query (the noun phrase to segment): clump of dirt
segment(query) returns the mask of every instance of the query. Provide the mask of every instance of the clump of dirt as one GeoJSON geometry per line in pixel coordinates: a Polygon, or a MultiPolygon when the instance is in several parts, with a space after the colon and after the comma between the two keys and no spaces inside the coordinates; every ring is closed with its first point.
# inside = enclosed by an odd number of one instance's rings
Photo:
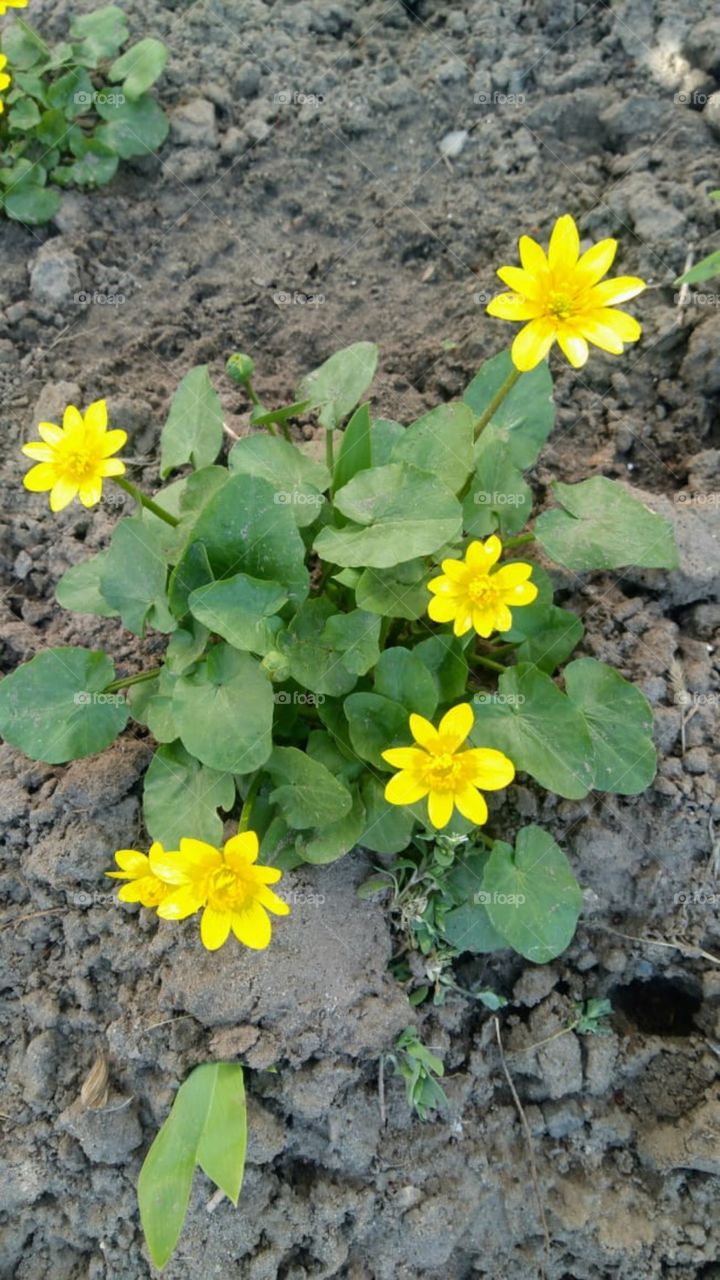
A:
{"type": "MultiPolygon", "coordinates": [[[[542,821],[568,852],[585,889],[585,915],[567,955],[537,969],[508,954],[462,963],[511,1001],[501,1015],[503,1046],[530,1128],[551,1245],[546,1253],[523,1131],[500,1062],[492,1015],[458,998],[437,1009],[412,1011],[386,970],[392,942],[382,907],[357,900],[365,855],[294,877],[297,907],[264,955],[206,954],[193,930],[162,925],[117,904],[101,879],[115,848],[142,840],[138,788],[152,743],[132,731],[106,755],[60,769],[30,762],[5,748],[0,756],[3,915],[6,1173],[0,1186],[0,1274],[26,1280],[150,1277],[133,1195],[141,1160],[182,1079],[199,1060],[239,1058],[249,1066],[251,1148],[240,1208],[207,1206],[213,1189],[200,1173],[169,1280],[203,1277],[500,1280],[620,1280],[711,1277],[718,1251],[718,1057],[717,798],[718,456],[720,312],[710,286],[681,306],[674,283],[692,244],[697,259],[712,248],[720,152],[710,97],[720,86],[717,30],[705,0],[681,14],[670,0],[631,0],[582,8],[570,0],[508,6],[497,0],[300,0],[129,2],[134,30],[166,40],[172,58],[159,90],[174,119],[170,143],[97,194],[69,193],[55,225],[39,231],[4,223],[0,382],[4,421],[3,669],[53,642],[107,646],[121,671],[132,670],[165,642],[124,636],[116,622],[60,614],[53,587],[65,567],[107,543],[118,505],[49,517],[43,498],[22,491],[18,445],[40,419],[103,395],[149,480],[170,392],[191,364],[209,362],[233,430],[247,429],[247,406],[221,373],[230,350],[249,350],[266,403],[288,401],[298,377],[343,344],[370,337],[382,344],[382,364],[373,397],[378,412],[405,421],[462,391],[482,360],[508,342],[508,327],[483,316],[498,264],[515,260],[515,238],[525,230],[546,238],[555,216],[570,210],[589,239],[618,236],[618,270],[647,277],[653,287],[633,306],[645,326],[641,343],[620,360],[595,353],[579,375],[557,364],[558,426],[530,480],[542,503],[550,481],[602,474],[631,481],[673,517],[682,552],[681,574],[555,575],[562,601],[585,618],[584,652],[613,663],[644,689],[654,706],[660,773],[646,796],[563,801],[517,786],[493,822],[542,821]],[[387,1078],[385,1124],[378,1101],[379,1059],[411,1020],[446,1062],[450,1114],[422,1126],[408,1113],[400,1081],[387,1078]],[[565,1032],[578,1000],[607,996],[617,1009],[607,1037],[565,1032]],[[80,1090],[99,1053],[109,1062],[107,1103],[86,1108],[80,1090]]],[[[67,31],[69,0],[34,0],[31,21],[57,39],[67,31]]]]}

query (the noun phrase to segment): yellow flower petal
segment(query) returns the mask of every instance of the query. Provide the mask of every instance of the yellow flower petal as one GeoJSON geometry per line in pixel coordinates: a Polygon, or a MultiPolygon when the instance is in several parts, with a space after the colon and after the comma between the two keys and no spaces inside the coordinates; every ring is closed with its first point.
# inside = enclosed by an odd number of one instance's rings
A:
{"type": "Polygon", "coordinates": [[[63,439],[63,429],[55,424],[47,422],[42,422],[38,424],[38,432],[42,440],[51,445],[56,445],[63,439]]]}
{"type": "Polygon", "coordinates": [[[187,884],[191,878],[188,874],[186,867],[180,860],[179,851],[165,851],[161,844],[152,845],[148,859],[151,872],[167,884],[179,886],[187,884]]]}
{"type": "Polygon", "coordinates": [[[226,942],[231,930],[232,917],[230,912],[218,910],[210,906],[206,906],[202,913],[200,929],[201,940],[206,949],[212,951],[219,949],[226,942]]]}
{"type": "Polygon", "coordinates": [[[112,875],[117,876],[124,873],[134,876],[149,873],[149,861],[148,856],[141,852],[135,850],[125,849],[116,851],[115,855],[115,860],[117,864],[121,869],[120,873],[116,872],[106,873],[112,875]]]}
{"type": "Polygon", "coordinates": [[[48,463],[42,462],[29,470],[25,475],[23,479],[24,486],[31,492],[43,492],[53,488],[56,478],[55,467],[48,463]]]}
{"type": "Polygon", "coordinates": [[[500,587],[503,591],[511,590],[519,584],[524,582],[530,577],[533,567],[530,563],[519,562],[504,565],[495,572],[492,576],[493,585],[500,587]]]}
{"type": "Polygon", "coordinates": [[[496,628],[496,612],[495,608],[476,608],[472,609],[471,618],[471,625],[479,636],[485,639],[489,637],[496,628]]]}
{"type": "Polygon", "coordinates": [[[183,838],[180,842],[180,848],[176,856],[178,864],[187,867],[192,874],[197,874],[198,871],[208,872],[217,869],[222,866],[223,860],[219,850],[205,842],[192,838],[183,838]]]}
{"type": "Polygon", "coordinates": [[[472,822],[477,826],[482,826],[488,819],[488,808],[485,799],[475,787],[469,785],[455,795],[455,803],[462,816],[472,822]]]}
{"type": "Polygon", "coordinates": [[[252,949],[265,949],[271,940],[272,929],[270,920],[266,912],[259,903],[253,903],[250,907],[232,914],[232,929],[239,941],[252,949]]]}
{"type": "Polygon", "coordinates": [[[515,767],[508,757],[498,750],[487,748],[474,748],[463,754],[463,758],[469,757],[474,770],[473,784],[483,790],[497,790],[508,786],[513,780],[515,776],[515,767]]]}
{"type": "Polygon", "coordinates": [[[511,350],[512,359],[516,368],[522,372],[528,372],[535,368],[546,356],[555,339],[557,329],[556,322],[544,317],[532,321],[521,329],[514,339],[511,350]]]}
{"type": "Polygon", "coordinates": [[[625,276],[605,281],[594,286],[589,292],[587,304],[588,309],[593,309],[610,306],[627,300],[636,296],[646,289],[645,282],[636,277],[625,276]]]}
{"type": "Polygon", "coordinates": [[[603,350],[612,354],[622,354],[624,349],[623,341],[617,334],[612,326],[604,324],[588,316],[582,320],[582,329],[584,338],[603,350]]]}
{"type": "Polygon", "coordinates": [[[384,797],[388,803],[403,806],[413,804],[427,795],[429,788],[419,780],[415,774],[408,771],[402,771],[389,780],[385,788],[384,797]]]}
{"type": "Polygon", "coordinates": [[[240,870],[256,862],[259,854],[259,842],[255,831],[244,831],[236,835],[225,843],[223,852],[226,862],[236,870],[240,870]]]}
{"type": "Polygon", "coordinates": [[[428,615],[433,621],[444,623],[452,621],[457,613],[458,605],[455,599],[437,595],[428,603],[428,615]]]}
{"type": "Polygon", "coordinates": [[[539,303],[522,297],[515,293],[502,293],[491,299],[486,308],[487,313],[494,317],[511,321],[525,321],[536,317],[539,313],[539,303]]]}
{"type": "Polygon", "coordinates": [[[467,702],[455,706],[444,715],[440,722],[438,731],[443,740],[443,751],[454,753],[466,739],[474,724],[474,714],[471,706],[467,702]]]}
{"type": "Polygon", "coordinates": [[[49,445],[38,442],[32,442],[22,446],[21,451],[24,455],[38,462],[51,463],[54,458],[54,451],[49,445]]]}
{"type": "Polygon", "coordinates": [[[519,250],[522,267],[531,274],[540,275],[548,272],[548,264],[545,252],[539,244],[529,236],[524,235],[519,238],[519,250]]]}
{"type": "MultiPolygon", "coordinates": [[[[85,426],[94,432],[100,433],[104,433],[107,427],[108,418],[106,401],[103,398],[90,404],[86,410],[84,416],[85,426]]],[[[125,436],[125,432],[119,433],[125,436]]],[[[125,443],[124,439],[121,443],[125,443]]]]}
{"type": "Polygon", "coordinates": [[[532,603],[537,597],[538,593],[538,589],[534,583],[530,582],[523,582],[514,587],[508,601],[511,606],[523,606],[532,603]]]}
{"type": "Polygon", "coordinates": [[[642,327],[634,317],[623,311],[611,308],[600,308],[587,314],[592,321],[597,322],[611,329],[623,343],[637,341],[641,335],[642,327]]]}
{"type": "Polygon", "coordinates": [[[203,902],[191,885],[186,884],[171,891],[158,906],[157,913],[162,919],[175,920],[182,920],[193,914],[203,906],[203,902]]]}
{"type": "Polygon", "coordinates": [[[609,238],[597,243],[587,250],[579,259],[576,270],[576,281],[584,287],[589,287],[596,284],[605,275],[612,265],[617,251],[617,240],[609,238]]]}
{"type": "Polygon", "coordinates": [[[100,475],[103,477],[109,477],[123,475],[126,470],[125,464],[119,459],[110,458],[102,461],[99,468],[100,475]]]}
{"type": "Polygon", "coordinates": [[[260,886],[255,896],[257,902],[266,909],[271,911],[277,915],[284,916],[290,914],[291,908],[287,903],[271,890],[264,886],[260,886]]]}
{"type": "MultiPolygon", "coordinates": [[[[573,368],[580,368],[585,364],[588,358],[589,351],[587,342],[584,337],[565,328],[561,328],[558,332],[557,338],[560,348],[573,368]]],[[[585,322],[583,321],[582,326],[585,332],[585,322]]]]}
{"type": "Polygon", "coordinates": [[[453,626],[454,636],[461,637],[469,631],[472,625],[472,614],[471,610],[463,608],[456,614],[453,626]]]}
{"type": "Polygon", "coordinates": [[[476,540],[470,543],[466,552],[466,562],[471,569],[486,572],[496,564],[502,552],[502,541],[493,533],[484,543],[476,540]]]}
{"type": "Polygon", "coordinates": [[[510,610],[506,604],[499,604],[495,613],[495,627],[499,633],[506,632],[512,628],[512,615],[510,610]]]}
{"type": "Polygon", "coordinates": [[[101,500],[102,494],[102,479],[97,477],[84,484],[80,485],[78,492],[79,499],[83,506],[87,508],[94,506],[101,500]]]}
{"type": "Polygon", "coordinates": [[[442,561],[441,565],[444,575],[453,582],[457,582],[462,581],[466,573],[466,569],[464,561],[455,559],[449,558],[442,561]]]}
{"type": "Polygon", "coordinates": [[[412,769],[423,763],[426,758],[426,753],[416,747],[403,747],[390,749],[382,752],[382,758],[394,768],[401,769],[412,769]]]}
{"type": "Polygon", "coordinates": [[[532,301],[538,301],[542,293],[542,287],[534,275],[519,268],[511,266],[507,266],[499,269],[496,273],[503,283],[507,284],[511,290],[522,298],[532,301]]]}
{"type": "Polygon", "coordinates": [[[103,433],[101,444],[101,453],[104,458],[108,457],[122,448],[127,441],[127,433],[119,429],[115,429],[103,433]]]}
{"type": "Polygon", "coordinates": [[[63,431],[84,431],[84,423],[83,418],[80,412],[75,406],[70,405],[65,408],[63,419],[63,431]]]}
{"type": "Polygon", "coordinates": [[[50,507],[53,512],[58,512],[66,507],[72,502],[78,491],[79,486],[76,482],[62,478],[56,478],[51,491],[50,500],[50,507]]]}
{"type": "Polygon", "coordinates": [[[430,823],[437,829],[442,829],[448,824],[452,816],[454,806],[453,793],[432,791],[428,799],[428,813],[430,823]]]}
{"type": "Polygon", "coordinates": [[[427,750],[437,747],[438,743],[438,735],[437,731],[431,723],[425,718],[418,714],[414,713],[409,716],[409,726],[413,739],[421,746],[427,750]]]}
{"type": "Polygon", "coordinates": [[[548,261],[551,272],[571,272],[577,263],[579,254],[579,234],[575,223],[571,215],[562,215],[556,222],[551,234],[548,253],[548,261]]]}

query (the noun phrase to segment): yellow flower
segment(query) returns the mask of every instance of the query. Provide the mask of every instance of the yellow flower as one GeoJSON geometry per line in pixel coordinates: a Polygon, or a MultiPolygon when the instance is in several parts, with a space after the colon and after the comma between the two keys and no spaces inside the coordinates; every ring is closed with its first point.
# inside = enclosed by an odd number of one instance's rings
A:
{"type": "Polygon", "coordinates": [[[5,15],[8,8],[23,8],[27,7],[29,0],[0,0],[0,17],[5,15]]]}
{"type": "Polygon", "coordinates": [[[424,717],[414,714],[409,719],[410,731],[418,746],[390,749],[381,754],[390,765],[401,770],[387,783],[384,798],[391,804],[410,805],[427,796],[429,821],[437,829],[447,826],[455,806],[463,816],[478,826],[486,822],[488,815],[487,803],[478,789],[496,790],[506,787],[515,777],[515,766],[502,752],[487,747],[459,751],[475,721],[470,704],[460,704],[446,713],[437,729],[424,717]]]}
{"type": "Polygon", "coordinates": [[[510,606],[515,607],[531,604],[538,594],[536,585],[529,581],[533,565],[519,562],[492,569],[502,552],[502,543],[496,535],[492,535],[484,542],[474,541],[468,546],[464,560],[448,559],[442,561],[443,574],[427,583],[434,597],[427,608],[431,619],[438,622],[452,622],[455,636],[465,635],[472,626],[481,637],[486,638],[495,630],[502,632],[510,630],[513,624],[510,606]]]}
{"type": "Polygon", "coordinates": [[[77,495],[84,506],[91,507],[101,500],[103,478],[125,474],[125,463],[111,456],[126,444],[127,436],[123,430],[107,430],[107,408],[104,399],[91,404],[83,416],[75,406],[68,406],[64,413],[62,428],[53,423],[43,422],[37,427],[43,442],[33,442],[22,446],[22,452],[38,463],[24,477],[25,487],[34,493],[50,490],[50,508],[56,512],[66,507],[77,495]]]}
{"type": "Polygon", "coordinates": [[[150,856],[135,850],[118,850],[114,856],[120,871],[105,872],[106,876],[129,881],[119,889],[118,900],[126,902],[138,902],[145,907],[156,907],[171,891],[171,887],[151,871],[150,857],[154,856],[162,857],[166,855],[161,844],[156,842],[151,847],[150,856]]]}
{"type": "Polygon", "coordinates": [[[216,950],[226,942],[231,930],[240,942],[251,948],[264,949],[271,940],[271,925],[267,911],[283,916],[289,913],[290,907],[267,886],[280,880],[282,872],[275,868],[256,864],[259,850],[257,834],[249,831],[237,835],[228,841],[221,850],[195,839],[185,838],[180,841],[180,851],[150,854],[151,871],[174,888],[160,903],[157,914],[164,919],[181,920],[202,909],[201,939],[207,950],[216,950]]]}
{"type": "Polygon", "coordinates": [[[517,369],[523,372],[536,368],[556,340],[573,368],[583,367],[588,357],[588,341],[610,354],[622,354],[625,342],[635,342],[641,335],[641,326],[634,318],[613,306],[639,294],[647,287],[641,279],[627,275],[600,282],[613,263],[617,247],[615,239],[603,239],[579,257],[579,234],[572,216],[565,215],[557,219],[550,240],[548,254],[529,236],[521,236],[519,246],[522,267],[504,266],[496,274],[513,291],[497,295],[486,307],[490,315],[511,321],[528,321],[516,336],[512,346],[512,360],[517,369]]]}
{"type": "MultiPolygon", "coordinates": [[[[0,94],[7,90],[11,82],[11,76],[3,70],[7,64],[7,57],[0,53],[0,94]]],[[[0,95],[0,114],[4,113],[4,102],[0,95]]],[[[5,12],[2,4],[2,0],[0,0],[0,15],[5,12]]]]}

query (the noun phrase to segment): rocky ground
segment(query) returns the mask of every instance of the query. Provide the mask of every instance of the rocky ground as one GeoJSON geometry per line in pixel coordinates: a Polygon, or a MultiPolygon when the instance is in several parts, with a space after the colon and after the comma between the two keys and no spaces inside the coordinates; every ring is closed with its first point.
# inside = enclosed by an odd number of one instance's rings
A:
{"type": "MultiPolygon", "coordinates": [[[[51,643],[106,644],[123,672],[142,656],[114,622],[59,614],[52,588],[65,567],[106,543],[118,505],[50,517],[44,499],[22,491],[18,444],[67,403],[105,397],[147,474],[172,389],[191,364],[209,362],[232,427],[245,427],[246,405],[221,374],[231,349],[251,351],[265,401],[286,402],[299,376],[346,343],[372,337],[383,349],[374,407],[403,421],[462,391],[482,360],[507,342],[506,326],[483,317],[495,266],[511,260],[521,231],[546,236],[558,213],[573,212],[587,238],[619,237],[619,268],[652,281],[634,308],[645,324],[642,342],[621,360],[595,354],[579,376],[557,365],[558,426],[531,479],[540,503],[550,479],[602,474],[631,481],[674,519],[683,559],[682,571],[562,579],[562,599],[585,619],[585,649],[639,682],[654,705],[661,769],[646,796],[556,803],[527,785],[509,793],[502,821],[539,816],[569,853],[585,891],[585,912],[570,951],[552,966],[530,967],[508,953],[458,966],[464,985],[479,980],[510,998],[500,1017],[504,1053],[528,1120],[550,1248],[533,1192],[531,1155],[500,1061],[492,1015],[459,997],[428,1013],[413,1013],[386,968],[393,942],[382,906],[355,897],[368,864],[363,854],[293,877],[297,908],[265,954],[205,953],[191,930],[164,929],[113,902],[101,879],[115,848],[140,840],[139,785],[150,747],[132,732],[103,757],[57,769],[1,750],[5,1077],[0,1104],[6,1160],[0,1191],[0,1275],[28,1280],[142,1280],[149,1275],[133,1195],[140,1162],[182,1079],[199,1060],[240,1057],[249,1069],[251,1147],[240,1207],[208,1207],[213,1187],[198,1174],[188,1221],[168,1278],[536,1280],[718,1280],[720,973],[717,903],[717,581],[720,295],[703,285],[681,305],[673,278],[712,247],[718,212],[707,194],[720,183],[720,33],[708,0],[680,7],[668,0],[537,0],[532,4],[496,0],[128,1],[132,30],[166,39],[172,58],[158,90],[173,119],[170,143],[96,194],[68,194],[56,224],[39,232],[3,223],[0,372],[3,413],[3,670],[51,643]],[[423,1126],[409,1114],[399,1082],[386,1079],[386,1117],[379,1106],[379,1058],[410,1020],[445,1059],[450,1114],[423,1126]],[[610,1036],[559,1035],[578,999],[607,996],[614,1002],[610,1036]],[[111,1092],[100,1109],[83,1106],[80,1089],[99,1053],[108,1054],[111,1092]]],[[[69,0],[32,0],[30,18],[53,39],[66,33],[69,0]]]]}

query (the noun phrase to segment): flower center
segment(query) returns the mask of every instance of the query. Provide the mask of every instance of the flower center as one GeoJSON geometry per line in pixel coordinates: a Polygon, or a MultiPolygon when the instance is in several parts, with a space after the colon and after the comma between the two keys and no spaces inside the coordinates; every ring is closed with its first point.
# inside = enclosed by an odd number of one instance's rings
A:
{"type": "Polygon", "coordinates": [[[467,593],[469,598],[475,606],[482,607],[495,603],[497,596],[497,592],[492,583],[489,575],[484,574],[470,579],[467,585],[467,593]]]}
{"type": "Polygon", "coordinates": [[[232,870],[226,867],[222,867],[210,875],[207,888],[207,904],[218,911],[233,911],[239,909],[248,897],[247,889],[232,870]]]}
{"type": "Polygon", "coordinates": [[[98,459],[94,451],[77,446],[66,451],[59,461],[67,478],[77,483],[94,478],[98,464],[98,459]]]}
{"type": "Polygon", "coordinates": [[[551,291],[548,297],[548,312],[560,320],[565,320],[572,314],[574,309],[573,300],[565,293],[558,291],[551,291]]]}
{"type": "Polygon", "coordinates": [[[433,791],[454,791],[462,782],[463,767],[461,758],[448,752],[446,752],[438,756],[430,757],[424,767],[424,776],[423,780],[433,791]]]}

